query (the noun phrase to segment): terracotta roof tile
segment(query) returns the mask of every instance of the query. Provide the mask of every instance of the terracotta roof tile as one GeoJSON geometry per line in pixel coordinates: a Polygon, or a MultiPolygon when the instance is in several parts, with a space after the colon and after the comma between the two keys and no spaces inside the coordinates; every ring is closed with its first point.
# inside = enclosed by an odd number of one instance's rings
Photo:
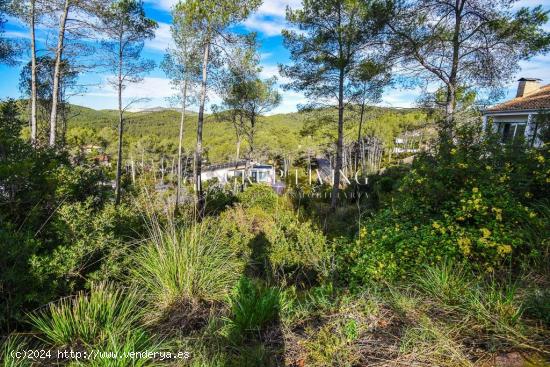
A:
{"type": "Polygon", "coordinates": [[[550,109],[550,84],[541,87],[538,91],[534,92],[523,97],[518,97],[492,107],[487,110],[489,112],[514,111],[523,110],[531,110],[550,109]]]}

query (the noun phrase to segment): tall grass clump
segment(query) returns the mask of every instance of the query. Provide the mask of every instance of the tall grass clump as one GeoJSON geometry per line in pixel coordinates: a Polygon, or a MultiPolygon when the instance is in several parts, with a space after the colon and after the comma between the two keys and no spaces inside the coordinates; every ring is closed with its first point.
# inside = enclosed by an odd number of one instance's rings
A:
{"type": "Polygon", "coordinates": [[[13,335],[0,340],[0,367],[28,367],[32,366],[32,360],[27,358],[17,358],[17,356],[11,353],[17,351],[22,351],[30,349],[27,340],[19,336],[13,336],[13,335]]]}
{"type": "Polygon", "coordinates": [[[118,337],[136,328],[142,316],[140,302],[136,291],[124,292],[105,283],[92,286],[90,294],[80,293],[76,297],[62,299],[56,303],[51,303],[46,310],[30,315],[31,324],[40,331],[45,342],[50,345],[59,347],[80,344],[93,346],[98,345],[113,337],[118,337]]]}
{"type": "Polygon", "coordinates": [[[467,367],[473,365],[464,351],[462,346],[457,340],[458,339],[459,328],[443,324],[439,325],[425,315],[421,315],[416,321],[416,325],[405,328],[401,337],[398,360],[404,365],[408,364],[412,365],[419,362],[428,365],[446,366],[453,367],[462,366],[467,367]]]}
{"type": "Polygon", "coordinates": [[[257,332],[270,323],[277,320],[280,309],[280,294],[278,289],[265,287],[255,283],[244,276],[240,280],[235,290],[230,298],[231,304],[231,316],[230,323],[233,332],[239,335],[243,335],[249,332],[257,332]]]}
{"type": "Polygon", "coordinates": [[[136,265],[132,273],[134,281],[144,290],[149,302],[153,309],[151,313],[154,318],[164,317],[165,313],[181,305],[197,304],[203,302],[213,303],[225,300],[238,280],[243,269],[243,264],[229,247],[212,227],[201,224],[193,224],[187,227],[177,228],[173,223],[165,227],[154,225],[150,241],[137,254],[135,260],[136,265]]]}
{"type": "Polygon", "coordinates": [[[427,266],[415,276],[417,285],[423,292],[444,305],[449,306],[457,306],[464,302],[466,297],[470,291],[471,285],[469,278],[464,266],[457,265],[450,261],[443,261],[442,263],[432,266],[427,266]]]}

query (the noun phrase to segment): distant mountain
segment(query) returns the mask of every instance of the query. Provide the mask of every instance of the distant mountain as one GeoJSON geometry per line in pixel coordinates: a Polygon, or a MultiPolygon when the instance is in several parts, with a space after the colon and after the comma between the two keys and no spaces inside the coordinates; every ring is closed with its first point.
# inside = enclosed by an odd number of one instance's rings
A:
{"type": "MultiPolygon", "coordinates": [[[[273,156],[280,155],[296,158],[306,149],[311,146],[326,147],[334,142],[336,131],[336,109],[327,108],[319,112],[296,112],[266,116],[258,119],[257,131],[255,139],[256,151],[262,154],[273,156]]],[[[176,108],[153,107],[134,112],[125,113],[124,137],[125,153],[135,157],[161,152],[171,155],[177,148],[181,112],[176,108]]],[[[117,138],[118,111],[110,109],[98,110],[71,104],[68,115],[68,129],[92,129],[95,133],[77,132],[87,139],[94,136],[96,140],[88,143],[98,144],[100,139],[107,143],[107,152],[115,155],[117,138]]],[[[377,135],[390,145],[394,138],[407,127],[420,125],[426,122],[426,115],[420,109],[399,109],[387,107],[369,107],[363,128],[364,134],[377,135]]],[[[206,114],[203,134],[205,155],[211,163],[225,162],[235,158],[235,130],[231,122],[206,114]]],[[[187,111],[184,127],[184,150],[188,153],[194,149],[196,143],[197,113],[193,111],[187,111]]],[[[358,112],[351,112],[346,116],[345,135],[347,140],[353,139],[357,136],[358,120],[358,112]]],[[[28,121],[28,109],[23,105],[22,114],[24,121],[28,121]]],[[[241,148],[242,155],[248,151],[246,137],[241,148]]]]}
{"type": "Polygon", "coordinates": [[[171,111],[175,111],[178,109],[174,108],[170,108],[159,106],[155,106],[157,107],[139,108],[131,109],[130,112],[140,113],[147,112],[158,112],[170,110],[171,111]]]}

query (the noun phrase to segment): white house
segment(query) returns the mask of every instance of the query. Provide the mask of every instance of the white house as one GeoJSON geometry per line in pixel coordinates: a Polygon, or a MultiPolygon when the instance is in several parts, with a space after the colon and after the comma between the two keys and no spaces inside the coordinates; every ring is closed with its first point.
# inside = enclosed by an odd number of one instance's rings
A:
{"type": "Polygon", "coordinates": [[[550,85],[540,85],[540,79],[532,78],[520,78],[517,91],[515,98],[487,109],[483,114],[483,123],[485,127],[490,118],[493,123],[493,130],[502,134],[502,142],[507,142],[512,141],[520,136],[524,136],[526,140],[535,146],[539,146],[543,143],[536,137],[538,128],[535,116],[550,113],[550,85]]]}
{"type": "Polygon", "coordinates": [[[201,173],[201,179],[204,181],[216,178],[221,183],[233,182],[236,177],[241,183],[244,176],[244,180],[249,180],[253,182],[260,182],[272,185],[276,183],[275,168],[271,165],[264,164],[242,161],[237,162],[232,162],[204,167],[201,173]]]}

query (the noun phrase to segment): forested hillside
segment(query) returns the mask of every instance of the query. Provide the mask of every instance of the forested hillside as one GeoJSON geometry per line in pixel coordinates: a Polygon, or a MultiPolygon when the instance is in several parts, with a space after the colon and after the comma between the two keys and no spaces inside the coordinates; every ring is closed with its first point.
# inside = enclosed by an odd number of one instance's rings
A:
{"type": "MultiPolygon", "coordinates": [[[[296,157],[307,149],[320,152],[334,141],[335,111],[316,111],[312,112],[281,114],[261,117],[258,126],[256,144],[266,160],[278,155],[287,155],[296,157]]],[[[127,113],[127,122],[125,132],[126,157],[132,156],[137,160],[141,159],[143,153],[146,160],[153,159],[157,162],[162,154],[170,158],[176,153],[180,114],[177,110],[166,109],[161,111],[127,113]]],[[[117,111],[103,110],[98,111],[75,105],[70,105],[67,137],[73,145],[103,145],[109,154],[114,154],[116,150],[116,133],[117,111]]],[[[393,146],[393,140],[400,132],[429,125],[430,120],[422,110],[410,109],[403,110],[377,107],[369,107],[367,118],[363,127],[363,134],[381,138],[389,149],[393,146]]],[[[210,114],[205,121],[206,125],[204,139],[208,160],[214,164],[234,160],[235,154],[235,129],[227,119],[210,114]]],[[[187,152],[192,151],[196,140],[194,134],[197,124],[196,113],[192,112],[186,116],[183,145],[187,152]]],[[[357,141],[358,115],[356,110],[346,123],[346,142],[357,141]]],[[[244,141],[243,152],[248,147],[244,141]]]]}
{"type": "Polygon", "coordinates": [[[219,0],[0,0],[0,175],[0,367],[550,367],[550,86],[540,83],[548,68],[550,9],[544,2],[476,0],[219,0]],[[517,70],[540,73],[520,79],[514,99],[487,110],[486,106],[504,96],[517,70]],[[146,103],[166,103],[180,107],[134,110],[146,103]],[[387,108],[400,101],[417,108],[387,108]]]}

